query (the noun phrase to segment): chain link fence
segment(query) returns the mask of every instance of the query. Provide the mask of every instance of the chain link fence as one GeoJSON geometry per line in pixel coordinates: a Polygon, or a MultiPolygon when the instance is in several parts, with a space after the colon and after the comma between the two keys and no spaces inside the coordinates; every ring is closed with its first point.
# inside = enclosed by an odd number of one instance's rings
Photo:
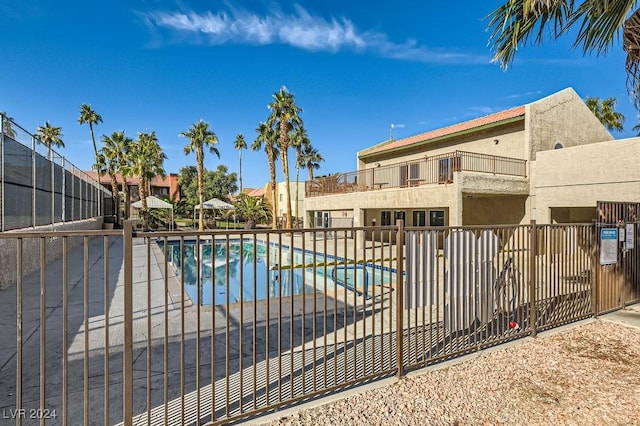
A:
{"type": "Polygon", "coordinates": [[[89,176],[52,149],[48,149],[37,137],[16,123],[4,114],[0,114],[0,230],[4,231],[79,220],[100,216],[104,213],[104,200],[111,197],[111,193],[89,176]]]}

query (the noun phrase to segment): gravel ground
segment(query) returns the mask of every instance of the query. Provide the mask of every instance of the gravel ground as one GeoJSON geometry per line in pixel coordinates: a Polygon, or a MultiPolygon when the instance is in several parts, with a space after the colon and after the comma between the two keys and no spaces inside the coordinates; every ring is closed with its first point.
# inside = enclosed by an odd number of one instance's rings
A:
{"type": "Polygon", "coordinates": [[[559,333],[532,339],[488,353],[483,353],[471,360],[436,371],[404,378],[391,386],[369,391],[275,421],[271,425],[500,425],[506,424],[527,425],[640,425],[640,330],[600,319],[559,333]]]}

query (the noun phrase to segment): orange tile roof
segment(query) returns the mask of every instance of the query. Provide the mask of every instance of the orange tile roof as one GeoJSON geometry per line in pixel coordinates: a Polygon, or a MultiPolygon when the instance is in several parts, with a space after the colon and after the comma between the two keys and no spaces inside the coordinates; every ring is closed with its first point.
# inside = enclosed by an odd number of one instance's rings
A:
{"type": "Polygon", "coordinates": [[[255,197],[260,196],[264,196],[265,194],[265,189],[263,186],[262,188],[258,188],[249,193],[248,195],[251,196],[255,197]]]}
{"type": "Polygon", "coordinates": [[[520,106],[471,120],[445,127],[402,139],[390,141],[361,152],[361,156],[378,153],[397,148],[410,145],[419,142],[423,142],[464,131],[495,123],[524,115],[525,111],[525,106],[520,106]]]}

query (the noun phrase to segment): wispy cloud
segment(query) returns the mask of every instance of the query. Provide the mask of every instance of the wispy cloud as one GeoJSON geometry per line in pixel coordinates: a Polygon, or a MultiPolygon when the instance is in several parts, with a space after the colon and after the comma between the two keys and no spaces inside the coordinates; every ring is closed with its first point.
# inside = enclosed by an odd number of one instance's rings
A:
{"type": "Polygon", "coordinates": [[[315,52],[321,51],[334,53],[340,51],[370,52],[387,58],[428,63],[459,63],[490,64],[490,58],[485,55],[474,55],[441,49],[432,49],[412,39],[400,43],[390,40],[386,34],[373,31],[360,31],[352,21],[346,18],[326,18],[313,15],[301,6],[293,6],[293,13],[285,13],[278,9],[273,9],[262,15],[245,10],[232,8],[215,12],[211,11],[198,13],[193,11],[151,12],[141,14],[143,19],[154,32],[166,30],[182,37],[181,41],[219,45],[234,43],[260,45],[283,44],[304,50],[315,52]]]}
{"type": "Polygon", "coordinates": [[[541,94],[543,92],[539,91],[529,91],[524,93],[514,94],[502,97],[501,99],[507,100],[508,99],[515,99],[523,97],[527,97],[541,94]]]}
{"type": "Polygon", "coordinates": [[[486,106],[477,106],[469,108],[469,112],[468,112],[464,115],[468,117],[471,116],[478,117],[491,114],[495,112],[501,111],[503,108],[499,108],[486,106]]]}

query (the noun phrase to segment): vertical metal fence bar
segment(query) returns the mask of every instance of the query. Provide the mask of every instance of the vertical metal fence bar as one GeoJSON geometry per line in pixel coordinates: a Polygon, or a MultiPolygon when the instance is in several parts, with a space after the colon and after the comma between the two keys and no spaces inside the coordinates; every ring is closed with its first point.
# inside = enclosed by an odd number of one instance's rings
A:
{"type": "Polygon", "coordinates": [[[215,343],[216,335],[216,292],[214,287],[216,280],[216,270],[215,266],[216,254],[216,242],[214,234],[209,235],[211,243],[210,262],[212,266],[211,269],[211,283],[212,287],[211,296],[211,373],[211,405],[212,409],[211,414],[211,422],[214,422],[216,417],[216,358],[216,341],[215,343]]]}
{"type": "MultiPolygon", "coordinates": [[[[394,324],[394,320],[396,317],[396,313],[394,309],[394,305],[397,305],[397,299],[394,304],[393,298],[389,299],[388,335],[389,357],[388,362],[389,368],[393,368],[397,367],[398,359],[398,348],[396,345],[395,359],[393,349],[394,341],[393,336],[395,330],[396,334],[395,339],[397,342],[398,336],[398,323],[394,324]]],[[[384,243],[385,237],[389,247],[387,261],[382,263],[386,263],[387,275],[391,282],[391,271],[393,267],[393,258],[395,254],[397,261],[397,252],[394,253],[391,243],[394,230],[389,229],[385,231],[380,231],[381,241],[381,247],[382,257],[385,258],[384,253],[385,244],[384,243]],[[386,232],[386,237],[384,236],[386,232]]],[[[395,286],[397,287],[394,289],[396,298],[398,298],[398,282],[396,276],[395,286]]]]}
{"type": "Polygon", "coordinates": [[[62,379],[62,424],[67,426],[68,422],[68,351],[65,349],[69,347],[68,334],[68,311],[69,307],[68,298],[68,287],[69,283],[68,264],[68,237],[64,235],[62,242],[62,253],[63,257],[62,261],[63,265],[62,287],[63,293],[63,348],[66,348],[63,350],[62,379]]]}
{"type": "MultiPolygon", "coordinates": [[[[164,235],[163,242],[164,272],[164,286],[163,291],[164,301],[164,305],[163,309],[164,313],[164,329],[163,362],[164,371],[163,372],[163,387],[164,407],[163,405],[164,423],[168,424],[168,407],[169,399],[168,388],[169,384],[168,380],[169,366],[169,359],[168,318],[169,304],[168,295],[169,291],[168,284],[168,263],[167,259],[168,249],[168,237],[164,235]]],[[[215,404],[212,403],[212,414],[215,409],[215,404]]],[[[172,248],[172,259],[173,257],[173,246],[172,248]]],[[[212,385],[214,382],[212,379],[212,385]]]]}
{"type": "Polygon", "coordinates": [[[276,276],[277,280],[276,283],[278,287],[278,334],[277,332],[278,340],[278,403],[282,402],[283,383],[282,378],[283,374],[282,365],[282,336],[283,330],[282,323],[283,317],[282,313],[283,305],[283,290],[284,280],[282,274],[282,233],[278,233],[277,262],[274,266],[277,274],[276,276]]]}
{"type": "MultiPolygon", "coordinates": [[[[337,282],[334,282],[334,298],[333,321],[333,334],[334,346],[333,350],[334,370],[334,381],[333,385],[336,386],[338,382],[338,322],[337,318],[338,314],[338,299],[339,295],[337,282]]],[[[337,248],[337,241],[334,237],[333,242],[333,262],[334,272],[337,268],[338,263],[337,248]]],[[[325,243],[327,240],[327,236],[333,235],[325,229],[325,243]]],[[[336,275],[337,278],[337,272],[336,275]]]]}
{"type": "MultiPolygon", "coordinates": [[[[257,281],[257,275],[258,251],[257,236],[254,232],[252,236],[253,250],[252,261],[253,271],[253,313],[252,336],[252,360],[253,374],[252,381],[253,385],[252,394],[252,406],[253,410],[257,410],[257,317],[258,311],[257,307],[258,301],[257,288],[258,290],[257,281]]],[[[266,389],[268,392],[268,386],[269,380],[267,374],[266,385],[266,389]]],[[[268,288],[266,294],[268,300],[269,295],[268,288]]],[[[269,280],[269,276],[267,273],[267,284],[269,280]]],[[[265,355],[268,359],[268,350],[265,355]]]]}
{"type": "Polygon", "coordinates": [[[404,222],[401,218],[397,223],[396,254],[396,286],[397,290],[396,301],[396,320],[397,372],[398,378],[402,378],[404,374],[403,333],[404,332],[403,323],[403,287],[404,283],[403,280],[404,246],[404,222]]]}
{"type": "Polygon", "coordinates": [[[180,263],[181,267],[180,280],[180,328],[181,332],[180,337],[180,416],[181,424],[185,424],[185,294],[184,290],[185,286],[185,277],[186,273],[185,258],[185,240],[184,236],[180,236],[180,263]]]}
{"type": "MultiPolygon", "coordinates": [[[[204,290],[201,269],[202,271],[202,256],[204,255],[204,251],[201,245],[200,235],[197,235],[196,238],[194,250],[194,254],[196,266],[196,288],[197,292],[196,299],[196,354],[195,352],[196,362],[196,423],[199,423],[201,419],[201,412],[200,408],[201,404],[201,373],[200,369],[201,359],[201,316],[202,294],[204,290]]],[[[215,262],[210,266],[215,269],[215,262]]]]}
{"type": "MultiPolygon", "coordinates": [[[[17,238],[17,267],[16,276],[17,280],[16,285],[16,329],[17,333],[16,348],[16,410],[23,410],[22,393],[22,377],[23,355],[22,344],[23,346],[23,238],[17,238]]],[[[21,416],[16,416],[16,425],[22,425],[22,420],[21,416]]],[[[4,116],[0,116],[0,118],[4,123],[4,116]]]]}
{"type": "Polygon", "coordinates": [[[83,263],[84,271],[83,276],[84,320],[84,398],[84,424],[90,424],[89,411],[89,330],[89,266],[89,240],[86,235],[83,239],[83,246],[84,252],[83,263]]]}
{"type": "MultiPolygon", "coordinates": [[[[240,252],[239,273],[239,303],[240,317],[238,327],[239,345],[239,412],[243,413],[243,369],[244,347],[244,290],[244,250],[243,237],[241,234],[239,241],[240,252]]],[[[227,239],[230,237],[227,234],[227,239]]]]}
{"type": "Polygon", "coordinates": [[[289,369],[290,398],[293,399],[295,395],[294,388],[295,383],[294,368],[294,347],[295,341],[294,324],[295,320],[294,307],[295,285],[294,264],[294,236],[293,232],[289,232],[289,247],[290,247],[288,255],[289,267],[287,275],[289,276],[288,289],[290,298],[289,315],[289,351],[290,355],[289,360],[290,362],[289,369]]]}
{"type": "MultiPolygon", "coordinates": [[[[368,376],[368,370],[373,364],[367,362],[367,342],[368,338],[373,344],[375,341],[375,334],[368,335],[367,331],[366,322],[367,316],[367,300],[370,295],[371,288],[375,286],[375,282],[372,277],[369,277],[367,270],[366,248],[363,252],[362,262],[363,266],[363,276],[362,311],[362,355],[363,377],[368,376]]],[[[354,252],[354,261],[357,261],[358,245],[358,237],[359,233],[352,231],[354,252]]],[[[375,260],[372,263],[372,270],[375,270],[375,260]]],[[[363,247],[365,247],[363,240],[363,247]]]]}
{"type": "Polygon", "coordinates": [[[530,237],[529,276],[530,285],[529,283],[529,319],[530,333],[532,337],[537,337],[537,329],[536,325],[537,321],[536,314],[536,299],[537,277],[537,265],[538,229],[535,220],[531,220],[530,237]]]}
{"type": "MultiPolygon", "coordinates": [[[[312,379],[313,383],[312,390],[314,393],[317,389],[317,371],[318,367],[316,363],[317,355],[317,346],[316,342],[317,332],[317,278],[317,233],[312,231],[312,252],[313,250],[312,258],[313,268],[312,270],[313,274],[312,285],[313,289],[312,296],[313,298],[312,325],[313,357],[312,358],[312,372],[313,374],[312,379]]],[[[306,276],[306,266],[303,270],[303,272],[306,276]]],[[[324,361],[322,365],[326,368],[324,361]]],[[[323,296],[326,298],[326,291],[323,296]]]]}
{"type": "MultiPolygon", "coordinates": [[[[226,386],[225,397],[225,416],[229,418],[230,412],[230,368],[229,364],[230,360],[230,283],[230,268],[227,266],[225,276],[225,292],[226,296],[225,313],[225,375],[226,386]]],[[[227,265],[229,265],[230,257],[230,242],[228,236],[226,236],[225,243],[225,260],[227,265]]]]}
{"type": "Polygon", "coordinates": [[[271,403],[271,396],[270,387],[271,379],[270,362],[271,326],[270,318],[271,316],[271,298],[275,296],[275,290],[271,289],[273,284],[270,264],[271,260],[270,251],[270,233],[266,234],[265,250],[266,256],[265,267],[265,271],[267,279],[265,281],[265,289],[267,297],[266,299],[265,326],[265,370],[266,376],[265,387],[266,403],[268,407],[271,403]]]}
{"type": "Polygon", "coordinates": [[[109,280],[110,276],[109,271],[109,236],[103,236],[103,263],[104,279],[103,283],[104,287],[104,311],[105,342],[104,365],[104,425],[109,424],[109,419],[110,371],[110,365],[109,358],[110,352],[109,319],[110,297],[109,280]]]}
{"type": "MultiPolygon", "coordinates": [[[[32,149],[31,153],[32,157],[31,165],[32,185],[31,189],[32,193],[31,192],[32,201],[31,205],[32,225],[34,228],[36,225],[36,177],[37,179],[36,172],[36,153],[35,148],[36,144],[36,140],[34,136],[32,136],[32,144],[31,149],[32,149]]],[[[4,169],[4,162],[3,167],[4,169]]]]}
{"type": "MultiPolygon", "coordinates": [[[[343,370],[344,374],[343,379],[343,383],[348,381],[348,305],[348,285],[344,281],[343,290],[343,322],[342,326],[343,334],[343,370]]],[[[343,279],[346,281],[347,263],[346,255],[347,253],[347,246],[345,240],[342,245],[342,252],[344,256],[342,262],[343,268],[343,279]]],[[[337,242],[338,238],[337,232],[333,229],[332,234],[333,239],[337,242]]],[[[336,249],[335,253],[337,258],[337,243],[336,244],[336,249]]],[[[336,279],[339,275],[336,270],[336,279]]]]}
{"type": "MultiPolygon", "coordinates": [[[[354,266],[353,285],[353,310],[352,308],[353,316],[353,381],[358,377],[358,364],[357,360],[358,350],[357,319],[357,313],[358,305],[357,300],[358,292],[357,287],[359,283],[356,265],[357,265],[357,254],[356,250],[357,248],[355,244],[353,244],[353,262],[354,266]]],[[[345,259],[348,258],[346,231],[344,231],[343,239],[345,242],[345,259]]],[[[347,278],[345,273],[345,279],[347,278]]],[[[346,281],[344,285],[347,285],[346,281]]]]}
{"type": "MultiPolygon", "coordinates": [[[[372,330],[371,334],[372,338],[372,359],[373,371],[376,372],[382,370],[382,368],[379,369],[377,365],[377,356],[378,352],[376,343],[377,339],[376,330],[376,303],[377,299],[376,288],[377,267],[376,266],[375,245],[371,244],[371,253],[370,258],[373,260],[372,275],[370,282],[372,283],[371,310],[371,324],[372,330]]],[[[365,250],[365,259],[367,256],[367,232],[365,229],[362,233],[362,244],[365,250]]],[[[380,280],[381,286],[381,293],[382,291],[382,280],[380,280]]],[[[382,350],[381,346],[380,350],[382,350]]]]}
{"type": "Polygon", "coordinates": [[[151,312],[152,308],[151,299],[151,238],[146,238],[146,284],[146,300],[147,314],[146,318],[147,326],[146,332],[147,336],[146,373],[147,376],[146,381],[146,400],[147,398],[146,407],[147,424],[151,424],[151,413],[152,409],[151,398],[151,393],[152,387],[151,387],[152,343],[151,335],[152,331],[151,318],[151,312]]]}
{"type": "Polygon", "coordinates": [[[304,232],[300,232],[301,236],[301,285],[302,311],[301,350],[301,366],[302,372],[301,376],[302,382],[302,395],[306,394],[306,352],[305,348],[306,332],[306,276],[305,271],[306,257],[305,234],[304,232]]]}
{"type": "Polygon", "coordinates": [[[327,290],[328,286],[327,269],[328,257],[326,235],[326,231],[323,231],[323,272],[323,306],[323,368],[323,386],[324,388],[328,387],[328,370],[327,347],[328,341],[327,337],[328,331],[327,325],[328,319],[328,313],[327,290]]]}
{"type": "Polygon", "coordinates": [[[124,313],[123,317],[124,321],[123,358],[123,422],[125,426],[132,426],[133,408],[133,307],[132,309],[133,301],[132,281],[133,275],[133,241],[132,222],[128,219],[124,224],[123,230],[124,260],[124,313]]]}

